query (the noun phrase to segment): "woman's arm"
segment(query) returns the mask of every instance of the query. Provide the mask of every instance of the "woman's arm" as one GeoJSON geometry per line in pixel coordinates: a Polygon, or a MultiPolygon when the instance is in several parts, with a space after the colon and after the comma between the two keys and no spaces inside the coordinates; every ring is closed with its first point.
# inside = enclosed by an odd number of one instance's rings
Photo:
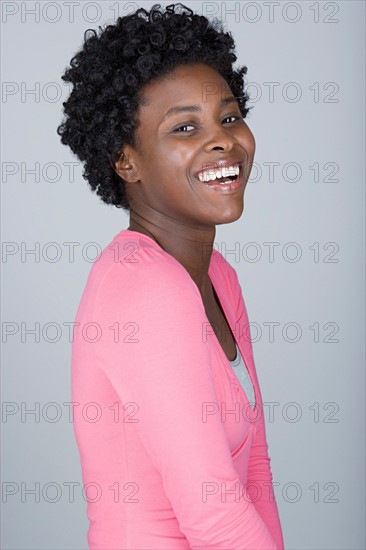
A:
{"type": "MultiPolygon", "coordinates": [[[[234,466],[223,423],[217,414],[207,422],[202,422],[203,403],[218,402],[210,368],[211,355],[207,344],[202,342],[202,305],[198,288],[195,292],[188,274],[182,274],[181,267],[167,261],[164,256],[158,257],[150,249],[139,252],[139,264],[116,263],[108,271],[97,289],[92,320],[99,323],[104,337],[94,345],[94,364],[106,374],[122,402],[136,403],[138,410],[135,429],[152,462],[160,474],[165,492],[170,501],[180,526],[192,549],[276,549],[275,542],[257,508],[252,504],[240,482],[234,466]],[[116,322],[133,324],[138,330],[134,335],[135,342],[124,342],[122,338],[116,342],[110,329],[116,322]]],[[[99,504],[95,502],[93,516],[97,522],[99,504]]]]}
{"type": "MultiPolygon", "coordinates": [[[[276,500],[274,495],[272,481],[272,473],[270,467],[270,459],[268,453],[268,447],[266,437],[263,402],[259,386],[259,395],[256,395],[258,401],[257,405],[258,409],[257,428],[252,444],[248,468],[248,479],[247,492],[252,500],[255,507],[268,528],[272,536],[276,543],[278,550],[282,550],[284,546],[283,536],[278,511],[276,500]]],[[[241,334],[243,327],[247,327],[245,332],[247,340],[245,344],[249,349],[249,355],[253,358],[252,346],[250,336],[250,327],[246,308],[237,274],[233,267],[227,262],[234,302],[236,309],[236,318],[241,334]]]]}
{"type": "Polygon", "coordinates": [[[272,475],[270,467],[270,459],[268,455],[268,447],[266,437],[264,419],[264,413],[262,403],[262,399],[260,399],[260,406],[258,409],[257,431],[252,444],[248,468],[248,482],[247,491],[254,504],[256,509],[264,521],[276,543],[278,550],[283,550],[284,546],[283,536],[276,502],[273,490],[272,479],[272,475]]]}

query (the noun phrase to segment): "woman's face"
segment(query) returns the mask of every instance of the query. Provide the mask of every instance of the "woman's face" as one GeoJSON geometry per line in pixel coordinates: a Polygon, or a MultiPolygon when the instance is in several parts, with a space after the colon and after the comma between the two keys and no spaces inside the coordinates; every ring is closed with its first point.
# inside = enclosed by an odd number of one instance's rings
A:
{"type": "MultiPolygon", "coordinates": [[[[133,178],[125,185],[131,209],[146,219],[163,227],[165,219],[170,228],[172,220],[186,229],[213,226],[234,221],[242,215],[244,190],[248,180],[255,151],[255,139],[246,123],[242,118],[238,104],[225,80],[214,70],[205,64],[181,65],[174,72],[145,86],[142,91],[144,102],[138,113],[139,124],[136,133],[138,151],[128,144],[123,150],[133,168],[133,178]],[[223,160],[226,167],[235,166],[240,162],[240,173],[234,184],[220,186],[219,180],[207,182],[200,181],[198,172],[209,169],[208,178],[222,167],[223,160]]],[[[220,174],[224,176],[221,181],[229,181],[228,173],[220,174]]]]}

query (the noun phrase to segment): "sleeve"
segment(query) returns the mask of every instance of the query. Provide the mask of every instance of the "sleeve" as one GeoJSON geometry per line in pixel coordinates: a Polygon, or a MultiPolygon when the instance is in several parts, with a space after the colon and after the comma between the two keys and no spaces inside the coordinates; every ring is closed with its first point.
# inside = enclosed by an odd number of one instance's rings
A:
{"type": "Polygon", "coordinates": [[[133,340],[119,339],[118,341],[101,339],[94,347],[96,365],[108,376],[121,401],[136,402],[138,409],[138,421],[135,425],[138,435],[152,462],[161,475],[163,487],[177,518],[181,532],[185,535],[192,549],[236,549],[276,550],[276,545],[260,514],[252,503],[239,479],[233,463],[224,427],[219,415],[215,415],[207,422],[203,421],[202,411],[204,403],[218,403],[210,367],[210,349],[202,340],[203,306],[199,292],[189,277],[164,259],[145,263],[140,256],[138,269],[131,269],[131,264],[115,264],[98,288],[92,318],[107,330],[119,319],[136,327],[133,340]]]}
{"type": "MultiPolygon", "coordinates": [[[[257,384],[259,390],[258,401],[258,416],[255,436],[251,448],[248,467],[248,477],[247,492],[251,499],[255,508],[265,523],[275,541],[278,550],[283,550],[284,544],[282,530],[276,501],[273,490],[273,483],[272,474],[270,466],[270,458],[268,454],[268,446],[266,438],[263,403],[259,385],[257,384]]],[[[241,289],[236,272],[229,263],[232,280],[232,286],[236,308],[236,320],[240,327],[247,327],[246,333],[247,337],[247,344],[250,348],[250,356],[253,358],[252,346],[250,332],[250,327],[246,308],[241,289]]]]}

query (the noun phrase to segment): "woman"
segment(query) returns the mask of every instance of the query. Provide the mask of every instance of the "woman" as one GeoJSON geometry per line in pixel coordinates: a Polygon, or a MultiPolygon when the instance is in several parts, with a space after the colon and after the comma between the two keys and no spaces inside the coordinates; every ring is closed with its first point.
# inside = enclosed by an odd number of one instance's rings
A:
{"type": "Polygon", "coordinates": [[[248,111],[242,85],[246,67],[233,71],[235,41],[219,26],[180,4],[139,10],[85,39],[84,47],[73,59],[63,78],[75,86],[65,106],[66,121],[57,129],[63,140],[85,164],[84,176],[105,202],[123,208],[130,213],[129,228],[118,233],[93,264],[77,313],[72,355],[72,400],[80,404],[75,408],[74,425],[81,461],[89,521],[88,542],[91,549],[283,549],[283,539],[272,484],[261,397],[248,330],[248,318],[236,272],[214,247],[215,225],[233,222],[242,215],[244,194],[255,152],[255,140],[244,119],[248,111]]]}

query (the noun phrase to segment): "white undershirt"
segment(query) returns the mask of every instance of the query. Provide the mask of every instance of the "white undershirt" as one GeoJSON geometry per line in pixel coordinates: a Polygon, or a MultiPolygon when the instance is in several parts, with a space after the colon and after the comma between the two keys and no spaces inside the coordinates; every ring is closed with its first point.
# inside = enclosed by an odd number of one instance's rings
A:
{"type": "Polygon", "coordinates": [[[255,397],[254,390],[248,371],[237,344],[236,345],[237,354],[236,357],[233,361],[229,361],[237,378],[239,381],[253,409],[255,405],[255,397]]]}

